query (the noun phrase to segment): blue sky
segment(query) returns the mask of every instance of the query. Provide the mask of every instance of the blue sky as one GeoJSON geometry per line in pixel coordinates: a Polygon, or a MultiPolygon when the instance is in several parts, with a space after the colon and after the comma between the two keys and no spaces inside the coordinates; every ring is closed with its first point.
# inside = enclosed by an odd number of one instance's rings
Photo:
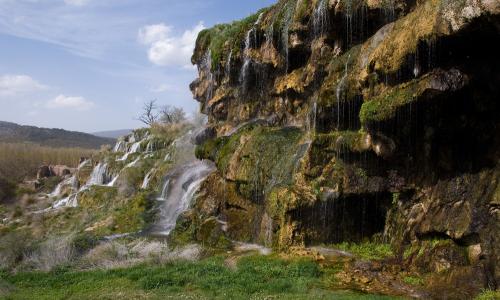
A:
{"type": "Polygon", "coordinates": [[[188,85],[197,76],[189,60],[197,33],[203,28],[245,17],[263,7],[274,4],[273,0],[0,0],[0,120],[45,127],[84,131],[88,132],[138,127],[142,125],[133,119],[139,114],[143,102],[150,99],[157,99],[159,104],[168,104],[182,107],[189,113],[198,111],[198,104],[192,98],[188,85]]]}

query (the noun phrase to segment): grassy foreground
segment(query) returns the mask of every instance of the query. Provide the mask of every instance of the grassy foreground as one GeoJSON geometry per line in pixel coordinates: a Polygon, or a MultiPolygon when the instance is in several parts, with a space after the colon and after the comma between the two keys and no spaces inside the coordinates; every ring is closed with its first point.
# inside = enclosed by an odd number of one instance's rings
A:
{"type": "Polygon", "coordinates": [[[158,299],[351,299],[392,299],[388,297],[367,295],[344,291],[330,291],[325,289],[323,272],[315,262],[308,260],[284,260],[274,257],[251,256],[240,259],[235,270],[226,266],[223,257],[213,257],[196,262],[178,261],[159,266],[142,265],[124,269],[79,271],[61,269],[48,273],[20,273],[16,274],[0,273],[0,298],[5,299],[158,299]]]}

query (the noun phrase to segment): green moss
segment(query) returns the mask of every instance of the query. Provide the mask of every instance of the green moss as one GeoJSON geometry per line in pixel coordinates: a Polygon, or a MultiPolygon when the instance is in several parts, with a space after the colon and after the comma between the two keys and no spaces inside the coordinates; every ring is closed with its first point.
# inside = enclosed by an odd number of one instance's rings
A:
{"type": "Polygon", "coordinates": [[[367,150],[364,144],[366,133],[362,131],[336,131],[328,133],[317,134],[313,142],[313,146],[316,150],[321,151],[325,151],[340,152],[338,151],[348,150],[352,152],[362,152],[367,150]]]}
{"type": "Polygon", "coordinates": [[[483,290],[480,295],[473,299],[476,300],[496,300],[500,299],[500,291],[498,290],[483,290]]]}
{"type": "Polygon", "coordinates": [[[367,124],[371,122],[378,122],[394,118],[398,109],[402,107],[418,100],[422,97],[425,91],[432,89],[432,82],[438,75],[431,73],[417,79],[413,80],[394,87],[374,98],[364,102],[360,111],[360,119],[363,124],[367,124]]]}
{"type": "Polygon", "coordinates": [[[116,197],[117,195],[117,189],[113,187],[99,186],[92,186],[87,190],[81,193],[78,200],[79,204],[82,208],[86,208],[95,209],[103,205],[111,205],[116,197]]]}
{"type": "Polygon", "coordinates": [[[139,193],[129,200],[122,206],[116,209],[113,214],[114,218],[114,222],[113,231],[119,233],[125,233],[136,232],[142,229],[146,223],[146,214],[148,206],[148,197],[146,193],[139,193]]]}
{"type": "Polygon", "coordinates": [[[403,279],[404,282],[411,285],[418,286],[419,286],[423,285],[424,281],[424,279],[420,277],[412,276],[405,276],[403,279]]]}
{"type": "Polygon", "coordinates": [[[208,50],[210,50],[212,63],[211,70],[216,70],[221,61],[227,57],[230,51],[233,51],[233,55],[240,55],[241,49],[241,44],[244,39],[246,34],[257,20],[258,16],[262,13],[266,13],[267,9],[261,9],[260,11],[240,21],[236,21],[230,24],[220,24],[200,32],[197,39],[195,51],[191,61],[196,62],[200,61],[208,50]]]}

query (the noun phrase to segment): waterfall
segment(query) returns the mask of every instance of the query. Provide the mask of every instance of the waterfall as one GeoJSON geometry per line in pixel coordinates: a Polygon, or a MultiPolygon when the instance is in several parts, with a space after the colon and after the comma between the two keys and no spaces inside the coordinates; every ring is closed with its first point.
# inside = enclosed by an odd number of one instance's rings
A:
{"type": "Polygon", "coordinates": [[[180,166],[176,168],[168,174],[159,199],[162,201],[160,209],[160,217],[158,223],[153,226],[152,230],[152,234],[157,235],[168,235],[175,226],[178,217],[189,208],[193,199],[201,184],[206,178],[215,168],[214,163],[207,161],[195,161],[180,166]]]}
{"type": "Polygon", "coordinates": [[[285,66],[285,73],[288,73],[289,63],[289,28],[292,21],[292,17],[294,12],[294,5],[291,6],[289,3],[287,3],[286,14],[284,19],[283,20],[284,24],[282,26],[281,35],[282,49],[282,53],[284,58],[285,66]]]}
{"type": "Polygon", "coordinates": [[[206,80],[207,80],[209,84],[205,93],[205,112],[207,112],[208,106],[208,101],[213,98],[214,84],[214,75],[212,72],[212,56],[211,49],[208,49],[202,59],[201,64],[199,67],[199,71],[206,76],[206,80]]]}
{"type": "Polygon", "coordinates": [[[253,29],[253,28],[247,32],[245,40],[245,46],[243,54],[244,54],[244,61],[240,74],[239,80],[240,84],[242,84],[244,89],[245,89],[248,75],[248,73],[251,61],[251,58],[249,54],[251,43],[251,37],[253,29]]]}
{"type": "Polygon", "coordinates": [[[119,161],[123,161],[127,160],[130,154],[136,153],[140,151],[141,141],[137,141],[139,142],[135,142],[131,147],[130,150],[125,153],[121,158],[117,159],[119,161]]]}
{"type": "Polygon", "coordinates": [[[154,152],[155,148],[154,143],[154,141],[149,141],[147,145],[146,150],[145,152],[148,153],[154,152]]]}
{"type": "Polygon", "coordinates": [[[126,142],[122,140],[121,140],[119,141],[115,144],[115,145],[113,149],[113,152],[125,152],[126,150],[126,142]]]}
{"type": "Polygon", "coordinates": [[[86,184],[86,186],[97,185],[102,185],[107,183],[108,181],[107,170],[108,166],[106,163],[102,163],[100,162],[93,170],[90,176],[90,178],[86,184]]]}
{"type": "Polygon", "coordinates": [[[337,123],[338,129],[340,126],[340,113],[341,103],[342,93],[345,89],[345,81],[347,80],[348,72],[348,66],[350,58],[350,54],[349,54],[345,64],[345,67],[344,74],[336,88],[337,109],[337,123]]]}
{"type": "Polygon", "coordinates": [[[135,160],[126,165],[122,170],[124,169],[133,167],[140,161],[141,157],[139,155],[135,160]]]}
{"type": "Polygon", "coordinates": [[[55,209],[63,207],[77,207],[78,205],[78,193],[75,193],[65,198],[60,200],[53,205],[52,208],[55,209]]]}
{"type": "Polygon", "coordinates": [[[353,30],[352,19],[353,9],[352,4],[352,0],[346,0],[346,10],[345,14],[346,28],[346,48],[350,47],[352,43],[353,30]]]}
{"type": "Polygon", "coordinates": [[[150,170],[145,176],[143,182],[141,186],[142,189],[146,189],[148,188],[151,177],[154,171],[154,169],[150,170]]]}
{"type": "Polygon", "coordinates": [[[274,24],[270,24],[267,29],[265,34],[266,38],[266,43],[269,48],[272,48],[273,44],[274,28],[274,24]]]}
{"type": "Polygon", "coordinates": [[[62,189],[65,185],[69,185],[71,183],[72,177],[67,179],[66,179],[59,183],[56,187],[53,192],[49,194],[49,197],[57,197],[61,195],[62,189]]]}
{"type": "Polygon", "coordinates": [[[253,25],[247,32],[245,40],[245,47],[243,52],[244,58],[244,62],[240,74],[239,80],[243,87],[245,92],[246,89],[248,78],[249,69],[251,64],[251,60],[250,49],[255,47],[257,43],[257,27],[260,23],[264,14],[262,12],[258,17],[257,21],[253,25]],[[252,36],[253,38],[253,44],[252,41],[252,36]]]}
{"type": "Polygon", "coordinates": [[[231,76],[231,66],[232,60],[233,50],[231,50],[228,55],[226,63],[225,71],[226,77],[227,75],[229,79],[231,76]]]}
{"type": "Polygon", "coordinates": [[[326,0],[320,0],[317,5],[317,6],[314,11],[313,16],[313,26],[315,38],[321,37],[323,35],[327,32],[329,24],[329,20],[328,1],[326,0]]]}
{"type": "Polygon", "coordinates": [[[106,185],[109,187],[113,187],[118,179],[119,177],[119,175],[117,175],[106,185]]]}

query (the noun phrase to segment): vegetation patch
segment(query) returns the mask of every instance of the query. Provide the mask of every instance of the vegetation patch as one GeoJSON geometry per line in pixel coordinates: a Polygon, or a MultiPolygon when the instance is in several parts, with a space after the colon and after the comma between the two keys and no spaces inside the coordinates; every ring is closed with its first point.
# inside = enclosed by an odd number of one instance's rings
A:
{"type": "Polygon", "coordinates": [[[348,243],[344,243],[332,245],[332,247],[341,250],[351,253],[356,256],[363,259],[370,260],[377,260],[395,256],[389,244],[377,243],[373,242],[353,243],[348,243]]]}
{"type": "Polygon", "coordinates": [[[249,256],[240,259],[234,271],[225,265],[223,257],[214,257],[196,262],[178,261],[162,265],[142,265],[125,269],[99,270],[80,272],[64,269],[46,273],[0,273],[0,279],[13,287],[7,299],[25,299],[35,295],[40,299],[89,299],[100,298],[110,299],[118,297],[122,299],[158,299],[166,297],[178,299],[186,297],[200,299],[261,299],[265,298],[292,299],[391,299],[389,297],[364,295],[352,292],[325,290],[322,281],[323,272],[317,263],[307,259],[293,260],[285,260],[274,257],[249,256]]]}

